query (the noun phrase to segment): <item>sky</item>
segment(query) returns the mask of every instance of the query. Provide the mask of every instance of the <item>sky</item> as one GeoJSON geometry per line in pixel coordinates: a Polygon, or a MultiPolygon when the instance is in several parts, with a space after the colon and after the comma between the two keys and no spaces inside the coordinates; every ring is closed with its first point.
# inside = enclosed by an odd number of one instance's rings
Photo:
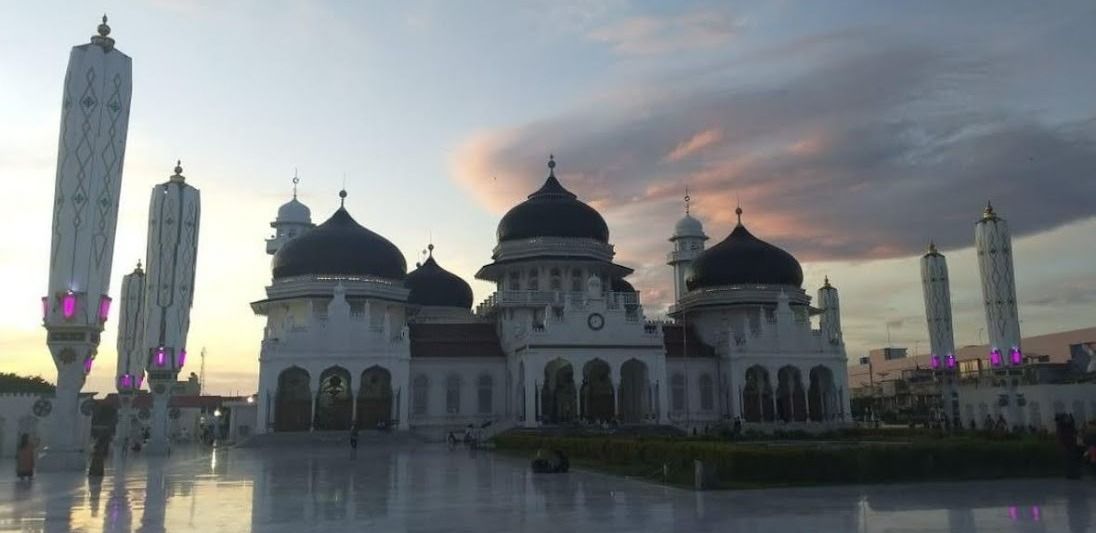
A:
{"type": "MultiPolygon", "coordinates": [[[[548,153],[555,153],[561,182],[604,214],[619,263],[631,266],[649,318],[660,318],[673,296],[667,237],[682,214],[685,187],[713,245],[731,232],[737,202],[752,233],[793,253],[802,263],[811,295],[827,275],[840,292],[844,335],[850,360],[889,343],[927,351],[918,259],[932,239],[949,258],[957,345],[982,342],[984,321],[973,246],[973,224],[989,199],[1012,228],[1022,332],[1031,335],[1096,325],[1096,61],[1096,5],[1090,2],[767,2],[499,1],[315,2],[299,0],[11,1],[0,3],[0,118],[0,171],[4,185],[0,247],[0,370],[56,378],[40,321],[40,294],[45,290],[62,82],[70,46],[85,44],[106,11],[119,49],[133,58],[133,95],[111,291],[143,256],[149,192],[181,158],[188,182],[202,191],[202,221],[189,351],[206,348],[206,391],[247,394],[255,389],[263,321],[247,305],[262,298],[271,276],[264,243],[278,206],[290,199],[294,171],[301,177],[300,195],[319,224],[338,207],[338,189],[348,189],[347,208],[360,223],[394,241],[412,265],[432,239],[439,264],[471,282],[478,302],[492,290],[472,274],[490,259],[498,219],[544,181],[548,153]]],[[[109,392],[115,364],[116,315],[109,321],[86,390],[109,392]]]]}

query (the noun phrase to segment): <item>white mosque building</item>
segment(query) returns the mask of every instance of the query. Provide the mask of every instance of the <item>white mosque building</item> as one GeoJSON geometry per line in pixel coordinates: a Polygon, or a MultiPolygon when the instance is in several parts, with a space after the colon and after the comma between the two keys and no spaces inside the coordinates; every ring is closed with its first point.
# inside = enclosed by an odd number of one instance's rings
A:
{"type": "Polygon", "coordinates": [[[470,284],[443,268],[445,249],[408,272],[405,259],[395,244],[359,224],[343,205],[316,227],[309,209],[295,198],[280,208],[266,250],[273,255],[273,281],[252,309],[267,319],[261,347],[256,433],[388,427],[430,435],[490,421],[497,427],[562,425],[590,421],[630,424],[669,424],[688,429],[740,420],[748,427],[828,427],[844,423],[849,417],[845,350],[841,336],[837,290],[825,282],[814,308],[802,285],[803,273],[794,256],[753,236],[740,221],[727,238],[706,250],[702,223],[688,214],[675,225],[669,255],[676,295],[667,321],[648,321],[638,293],[625,279],[633,270],[616,262],[605,219],[559,183],[551,159],[545,184],[501,218],[491,259],[475,276],[495,284],[495,292],[474,308],[470,284]],[[818,316],[820,329],[812,329],[811,316],[818,316]]]}

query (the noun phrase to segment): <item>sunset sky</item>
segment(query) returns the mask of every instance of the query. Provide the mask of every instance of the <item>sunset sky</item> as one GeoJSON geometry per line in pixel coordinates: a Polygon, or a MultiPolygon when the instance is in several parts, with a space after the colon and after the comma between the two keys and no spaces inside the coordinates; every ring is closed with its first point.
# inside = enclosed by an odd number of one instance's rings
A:
{"type": "MultiPolygon", "coordinates": [[[[730,232],[737,198],[752,233],[786,249],[802,261],[811,295],[827,274],[840,293],[849,359],[886,344],[888,327],[894,344],[927,350],[918,259],[932,238],[950,259],[957,345],[976,344],[984,321],[973,253],[973,224],[989,199],[1013,227],[1022,332],[1030,335],[1096,325],[1096,12],[1093,2],[910,2],[797,2],[386,2],[160,0],[143,2],[0,2],[0,171],[4,186],[0,247],[0,370],[56,377],[40,323],[40,298],[45,290],[62,83],[70,47],[86,43],[106,11],[119,49],[133,58],[133,98],[111,292],[144,254],[149,190],[169,176],[177,157],[204,200],[196,291],[188,349],[207,348],[207,391],[253,393],[263,321],[249,310],[271,279],[264,243],[278,206],[289,199],[294,168],[301,176],[300,195],[319,224],[335,209],[345,179],[348,209],[360,223],[396,242],[412,265],[432,236],[439,264],[471,281],[479,302],[491,289],[471,275],[489,260],[498,218],[544,180],[546,156],[555,153],[562,183],[605,215],[620,263],[631,266],[649,318],[662,316],[673,289],[665,257],[686,184],[713,244],[730,232]]],[[[85,390],[109,392],[115,364],[116,308],[85,390]]]]}

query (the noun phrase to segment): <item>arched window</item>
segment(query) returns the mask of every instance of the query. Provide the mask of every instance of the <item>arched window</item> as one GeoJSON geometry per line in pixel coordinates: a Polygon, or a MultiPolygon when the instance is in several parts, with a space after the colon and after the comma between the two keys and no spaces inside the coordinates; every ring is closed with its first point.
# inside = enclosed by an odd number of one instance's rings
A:
{"type": "Polygon", "coordinates": [[[528,274],[528,290],[535,291],[539,290],[539,272],[535,269],[531,269],[528,274]]]}
{"type": "Polygon", "coordinates": [[[509,283],[508,290],[513,290],[515,291],[520,290],[520,272],[513,271],[509,273],[509,283]]]}
{"type": "Polygon", "coordinates": [[[671,402],[673,411],[685,411],[685,406],[686,382],[685,377],[681,374],[674,374],[671,379],[671,389],[672,397],[671,402]]]}
{"type": "Polygon", "coordinates": [[[428,392],[429,382],[427,376],[419,374],[414,380],[412,385],[413,389],[413,413],[417,415],[426,415],[428,411],[428,392]]]}
{"type": "Polygon", "coordinates": [[[446,390],[446,405],[447,413],[452,414],[459,414],[461,409],[461,380],[459,376],[454,374],[447,377],[446,390]]]}
{"type": "Polygon", "coordinates": [[[584,292],[584,278],[581,269],[576,269],[571,270],[571,290],[575,292],[584,292]]]}
{"type": "Polygon", "coordinates": [[[491,414],[493,411],[493,380],[490,375],[484,374],[479,377],[477,383],[477,410],[479,414],[491,414]]]}
{"type": "Polygon", "coordinates": [[[714,407],[714,398],[713,381],[711,375],[704,373],[699,378],[700,406],[703,411],[712,411],[714,407]]]}
{"type": "Polygon", "coordinates": [[[550,284],[549,286],[551,291],[558,291],[562,290],[562,278],[560,270],[557,268],[552,268],[550,271],[550,284]]]}

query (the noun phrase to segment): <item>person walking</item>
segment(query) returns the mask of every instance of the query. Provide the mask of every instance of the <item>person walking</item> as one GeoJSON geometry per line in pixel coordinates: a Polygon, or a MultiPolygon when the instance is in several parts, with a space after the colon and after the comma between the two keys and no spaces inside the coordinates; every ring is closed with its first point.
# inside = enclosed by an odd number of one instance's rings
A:
{"type": "Polygon", "coordinates": [[[96,441],[92,453],[88,472],[88,476],[93,478],[102,477],[104,474],[104,466],[105,460],[109,447],[109,436],[103,433],[96,441]]]}
{"type": "Polygon", "coordinates": [[[35,450],[29,434],[23,433],[20,437],[19,445],[17,450],[16,473],[19,480],[29,480],[33,478],[35,465],[35,450]]]}

